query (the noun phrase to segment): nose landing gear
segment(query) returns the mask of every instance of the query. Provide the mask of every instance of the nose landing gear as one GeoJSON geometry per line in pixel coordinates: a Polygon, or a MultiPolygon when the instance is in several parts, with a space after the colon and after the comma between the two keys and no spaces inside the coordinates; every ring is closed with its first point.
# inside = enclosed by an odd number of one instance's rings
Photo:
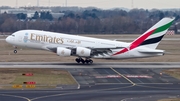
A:
{"type": "Polygon", "coordinates": [[[17,50],[17,47],[15,47],[14,52],[15,55],[17,52],[16,48],[17,50]]]}
{"type": "Polygon", "coordinates": [[[17,50],[14,50],[14,54],[18,53],[17,52],[17,50]]]}
{"type": "Polygon", "coordinates": [[[93,62],[94,61],[88,58],[85,59],[85,60],[80,57],[78,58],[77,58],[74,60],[78,63],[87,64],[92,64],[93,62]]]}

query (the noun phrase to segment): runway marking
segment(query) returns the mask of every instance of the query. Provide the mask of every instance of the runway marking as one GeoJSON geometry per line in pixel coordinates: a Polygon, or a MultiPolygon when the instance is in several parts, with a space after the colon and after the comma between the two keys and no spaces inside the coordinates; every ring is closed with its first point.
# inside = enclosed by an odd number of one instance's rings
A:
{"type": "Polygon", "coordinates": [[[111,67],[110,67],[112,70],[122,77],[128,81],[134,86],[137,85],[125,76],[121,74],[117,71],[111,67]]]}
{"type": "Polygon", "coordinates": [[[140,84],[144,84],[142,85],[149,84],[157,84],[155,85],[165,84],[169,85],[170,84],[174,84],[172,83],[136,83],[137,85],[140,84]]]}
{"type": "Polygon", "coordinates": [[[127,76],[126,74],[126,77],[131,78],[152,78],[152,76],[144,75],[132,75],[128,74],[127,76]]]}
{"type": "Polygon", "coordinates": [[[28,101],[31,101],[29,98],[21,96],[12,95],[4,94],[0,94],[2,96],[6,96],[18,98],[24,99],[28,101]]]}
{"type": "Polygon", "coordinates": [[[95,83],[95,85],[110,85],[108,84],[114,85],[118,85],[116,84],[120,85],[128,84],[130,83],[95,83]]]}
{"type": "MultiPolygon", "coordinates": [[[[124,75],[127,75],[124,77],[130,78],[126,76],[128,75],[131,75],[129,73],[124,70],[121,70],[127,74],[124,75]]],[[[136,78],[134,79],[138,80],[140,83],[144,83],[142,81],[136,78]]]]}
{"type": "Polygon", "coordinates": [[[179,68],[180,66],[180,62],[132,62],[134,63],[127,62],[119,63],[115,62],[101,63],[102,62],[91,64],[93,65],[85,65],[74,63],[65,63],[49,62],[0,62],[0,68],[98,68],[102,67],[104,68],[108,68],[113,65],[113,68],[179,68]]]}
{"type": "Polygon", "coordinates": [[[179,89],[177,88],[173,88],[161,87],[148,86],[143,85],[139,85],[137,84],[136,86],[148,88],[152,88],[163,89],[169,89],[173,90],[171,89],[176,90],[178,89],[179,91],[180,87],[179,89]]]}
{"type": "MultiPolygon", "coordinates": [[[[153,84],[160,85],[164,84],[163,85],[167,84],[166,85],[174,84],[172,83],[136,83],[136,85],[141,85],[141,84],[146,85],[153,84]]],[[[114,84],[114,85],[118,84],[119,85],[128,84],[130,83],[95,83],[95,85],[105,85],[114,84]]]]}
{"type": "MultiPolygon", "coordinates": [[[[139,97],[126,98],[121,100],[122,101],[126,101],[130,100],[128,101],[135,100],[133,101],[137,100],[135,101],[140,100],[142,100],[140,101],[148,99],[155,100],[155,98],[158,99],[168,98],[167,99],[172,97],[170,96],[164,95],[158,96],[160,95],[150,95],[152,96],[139,97]]],[[[173,95],[175,96],[171,96],[174,98],[179,98],[179,95],[173,95]]]]}
{"type": "MultiPolygon", "coordinates": [[[[115,78],[113,79],[115,79],[119,82],[122,83],[119,79],[115,78]]],[[[110,75],[112,74],[108,72],[109,71],[103,70],[110,75]]]]}
{"type": "Polygon", "coordinates": [[[59,94],[52,95],[44,96],[33,98],[29,101],[31,101],[45,98],[54,97],[66,95],[76,94],[80,94],[86,92],[84,93],[95,92],[99,91],[112,90],[121,89],[133,87],[135,85],[131,85],[129,86],[121,87],[113,88],[103,89],[95,90],[85,91],[75,92],[77,91],[69,93],[59,94]]]}

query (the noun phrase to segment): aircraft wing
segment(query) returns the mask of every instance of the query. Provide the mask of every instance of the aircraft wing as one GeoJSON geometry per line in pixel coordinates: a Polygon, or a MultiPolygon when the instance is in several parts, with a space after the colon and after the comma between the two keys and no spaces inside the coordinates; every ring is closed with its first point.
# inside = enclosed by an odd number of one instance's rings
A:
{"type": "Polygon", "coordinates": [[[91,48],[92,52],[92,55],[95,56],[101,55],[102,56],[108,55],[113,53],[112,49],[123,49],[125,47],[113,47],[115,48],[110,47],[108,48],[91,48]]]}
{"type": "MultiPolygon", "coordinates": [[[[107,54],[112,53],[112,50],[110,49],[121,49],[125,47],[112,47],[102,48],[98,48],[84,47],[90,49],[91,49],[91,54],[94,56],[101,55],[105,56],[103,55],[109,55],[107,54]]],[[[49,46],[45,47],[46,50],[49,50],[56,53],[57,49],[57,47],[49,46]]],[[[72,49],[70,50],[75,51],[77,47],[65,47],[63,48],[72,49]]]]}

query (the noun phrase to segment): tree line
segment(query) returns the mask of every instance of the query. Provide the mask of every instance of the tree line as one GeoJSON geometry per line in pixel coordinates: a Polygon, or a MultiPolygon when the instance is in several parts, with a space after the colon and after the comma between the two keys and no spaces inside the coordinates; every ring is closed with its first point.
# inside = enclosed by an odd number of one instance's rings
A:
{"type": "MultiPolygon", "coordinates": [[[[176,22],[178,22],[180,17],[180,11],[170,11],[150,10],[152,11],[141,9],[133,9],[129,11],[121,10],[107,10],[91,9],[93,10],[77,11],[78,12],[72,11],[63,11],[64,15],[64,16],[57,18],[59,19],[53,18],[53,17],[50,12],[35,12],[33,17],[28,19],[26,14],[20,13],[15,15],[6,13],[0,14],[0,31],[3,32],[14,32],[20,30],[29,29],[33,29],[49,31],[65,33],[76,34],[126,34],[142,33],[145,31],[161,19],[165,17],[176,17],[176,22]]],[[[177,25],[173,28],[177,30],[180,26],[178,24],[174,24],[177,25]]]]}

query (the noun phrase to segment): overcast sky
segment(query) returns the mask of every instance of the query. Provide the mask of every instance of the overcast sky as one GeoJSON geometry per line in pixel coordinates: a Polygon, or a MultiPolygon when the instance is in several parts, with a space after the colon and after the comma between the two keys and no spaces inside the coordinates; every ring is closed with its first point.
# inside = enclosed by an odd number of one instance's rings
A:
{"type": "MultiPolygon", "coordinates": [[[[105,9],[120,7],[131,8],[143,8],[147,9],[158,8],[158,9],[165,8],[180,8],[180,0],[71,0],[67,0],[67,3],[68,6],[74,6],[87,7],[92,6],[105,9]],[[133,3],[131,2],[133,1],[133,3]]],[[[0,4],[2,6],[9,6],[16,7],[16,1],[18,2],[17,5],[20,6],[37,6],[37,0],[0,0],[1,3],[0,4]]],[[[66,3],[65,2],[66,0],[43,0],[39,0],[39,5],[42,6],[49,6],[49,1],[50,1],[50,6],[65,6],[66,3]]]]}

